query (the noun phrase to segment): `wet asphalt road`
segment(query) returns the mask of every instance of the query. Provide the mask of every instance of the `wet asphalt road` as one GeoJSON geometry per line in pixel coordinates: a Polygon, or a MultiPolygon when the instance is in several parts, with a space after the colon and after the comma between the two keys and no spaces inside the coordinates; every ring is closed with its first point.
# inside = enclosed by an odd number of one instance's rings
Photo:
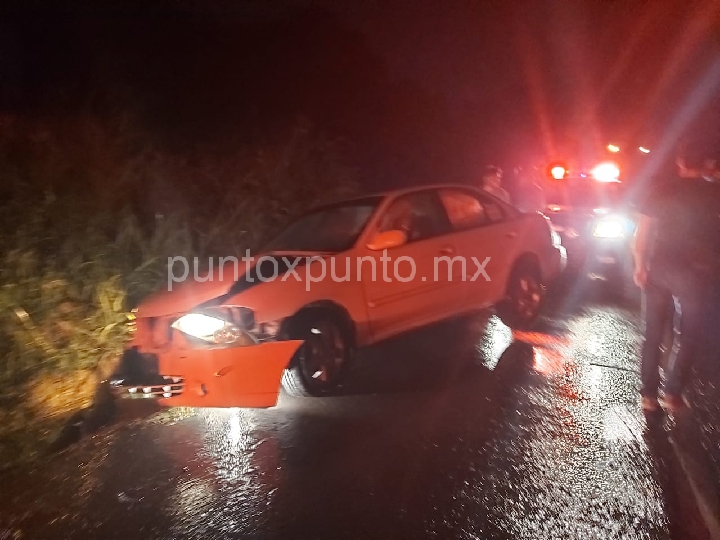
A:
{"type": "Polygon", "coordinates": [[[602,285],[572,286],[554,295],[547,315],[536,332],[514,334],[490,313],[445,323],[362,352],[342,397],[318,399],[282,399],[280,407],[269,410],[172,410],[104,432],[28,471],[16,471],[0,479],[0,538],[147,538],[307,538],[328,539],[515,538],[626,539],[702,538],[687,489],[677,472],[662,420],[648,425],[639,408],[637,368],[639,347],[637,299],[611,300],[602,285]]]}

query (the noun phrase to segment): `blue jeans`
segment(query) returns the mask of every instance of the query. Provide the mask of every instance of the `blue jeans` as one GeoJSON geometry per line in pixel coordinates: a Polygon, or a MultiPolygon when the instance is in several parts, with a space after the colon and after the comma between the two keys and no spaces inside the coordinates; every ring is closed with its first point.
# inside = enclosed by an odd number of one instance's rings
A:
{"type": "Polygon", "coordinates": [[[645,337],[642,349],[641,366],[641,394],[645,397],[656,397],[660,383],[659,370],[661,355],[660,347],[669,324],[673,323],[673,314],[677,317],[675,340],[668,365],[665,393],[679,396],[687,383],[704,331],[712,289],[708,278],[691,272],[687,267],[663,265],[651,269],[644,292],[644,307],[645,337]]]}

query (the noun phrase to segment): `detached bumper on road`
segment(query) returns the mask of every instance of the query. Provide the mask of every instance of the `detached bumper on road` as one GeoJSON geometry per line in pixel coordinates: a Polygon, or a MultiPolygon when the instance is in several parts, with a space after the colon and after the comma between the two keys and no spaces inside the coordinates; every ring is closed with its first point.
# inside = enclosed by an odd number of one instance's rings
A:
{"type": "Polygon", "coordinates": [[[143,350],[138,347],[129,348],[124,353],[118,373],[113,378],[111,385],[116,395],[124,397],[140,397],[157,399],[164,406],[213,407],[239,407],[262,408],[276,405],[280,388],[282,373],[301,344],[301,340],[269,342],[245,347],[202,349],[143,350]]]}

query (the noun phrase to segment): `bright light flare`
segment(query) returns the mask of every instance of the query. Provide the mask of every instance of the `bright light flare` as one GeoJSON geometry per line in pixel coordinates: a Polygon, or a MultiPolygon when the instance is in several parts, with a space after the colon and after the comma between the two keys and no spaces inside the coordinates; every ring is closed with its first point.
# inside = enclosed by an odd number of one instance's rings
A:
{"type": "Polygon", "coordinates": [[[554,166],[551,170],[551,174],[554,179],[559,180],[563,179],[564,178],[566,173],[566,169],[564,167],[560,166],[554,166]]]}
{"type": "Polygon", "coordinates": [[[215,333],[224,329],[227,323],[221,319],[198,313],[189,313],[178,319],[172,326],[184,333],[194,337],[210,341],[212,340],[215,333]]]}
{"type": "Polygon", "coordinates": [[[592,172],[592,175],[595,180],[602,182],[613,182],[618,180],[620,173],[619,168],[615,164],[611,163],[602,163],[595,167],[592,172]]]}
{"type": "Polygon", "coordinates": [[[625,236],[628,226],[627,220],[619,217],[612,218],[607,218],[600,221],[595,225],[593,232],[593,236],[597,238],[607,238],[605,239],[621,238],[625,236]]]}
{"type": "Polygon", "coordinates": [[[595,228],[593,232],[593,236],[600,238],[619,238],[623,236],[624,231],[621,223],[617,222],[600,222],[595,228]]]}
{"type": "Polygon", "coordinates": [[[607,150],[613,153],[616,153],[620,151],[620,150],[619,146],[612,144],[608,144],[607,146],[607,150]]]}
{"type": "Polygon", "coordinates": [[[639,151],[646,154],[650,153],[650,150],[642,146],[640,146],[639,149],[639,151]]]}

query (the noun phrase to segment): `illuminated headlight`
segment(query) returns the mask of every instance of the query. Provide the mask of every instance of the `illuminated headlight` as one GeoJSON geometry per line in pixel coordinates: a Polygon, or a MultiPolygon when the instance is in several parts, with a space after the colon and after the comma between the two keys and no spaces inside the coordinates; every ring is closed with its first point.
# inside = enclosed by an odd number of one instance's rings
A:
{"type": "Polygon", "coordinates": [[[625,236],[628,231],[629,225],[628,219],[616,218],[614,219],[605,219],[598,222],[596,224],[593,231],[593,236],[599,238],[620,238],[625,236]]]}
{"type": "Polygon", "coordinates": [[[192,337],[211,343],[229,345],[233,344],[240,345],[244,345],[249,344],[254,341],[248,333],[242,330],[232,323],[220,318],[205,314],[199,313],[191,313],[183,316],[176,320],[172,327],[192,337]]]}

